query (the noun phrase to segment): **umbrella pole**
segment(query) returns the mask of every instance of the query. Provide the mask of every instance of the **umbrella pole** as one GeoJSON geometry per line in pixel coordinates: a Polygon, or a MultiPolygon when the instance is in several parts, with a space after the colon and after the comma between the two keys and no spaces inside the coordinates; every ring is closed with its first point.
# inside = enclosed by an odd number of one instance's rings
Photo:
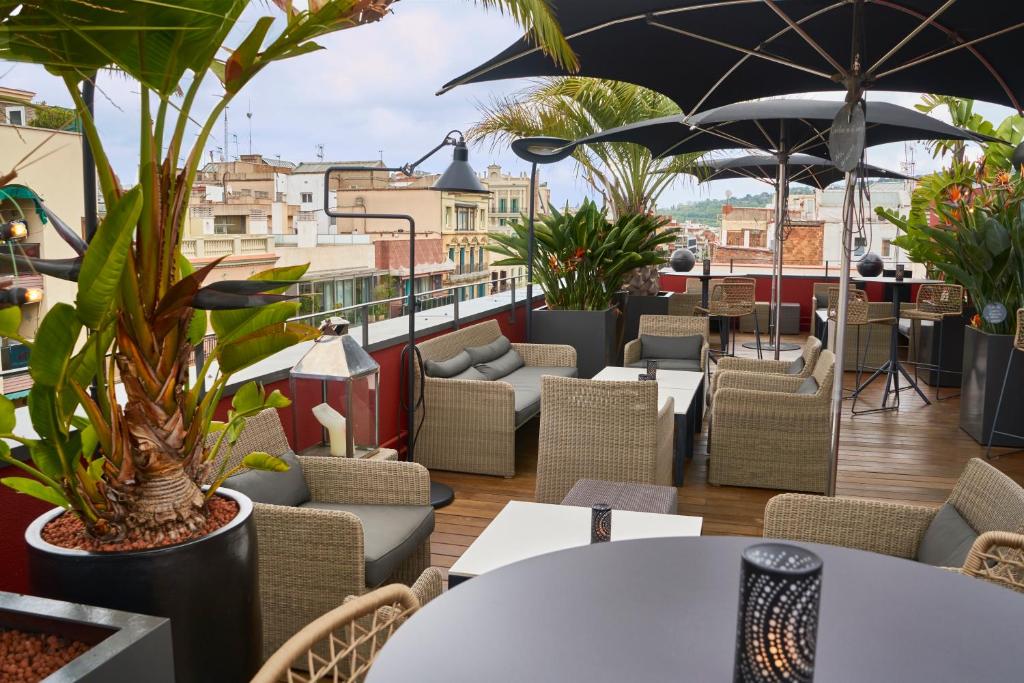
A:
{"type": "Polygon", "coordinates": [[[853,222],[855,208],[857,172],[847,172],[846,177],[846,191],[843,210],[843,229],[841,243],[841,259],[837,318],[832,336],[832,347],[835,357],[832,393],[832,415],[829,472],[828,483],[828,495],[835,497],[838,466],[841,421],[843,404],[843,389],[845,342],[850,274],[853,222]]]}
{"type": "Polygon", "coordinates": [[[776,191],[777,199],[776,207],[775,252],[773,262],[772,297],[770,304],[771,328],[771,341],[774,351],[774,359],[779,360],[781,344],[781,302],[783,255],[783,241],[785,217],[788,200],[788,154],[785,150],[785,132],[783,123],[783,128],[780,149],[778,154],[779,162],[776,191]]]}
{"type": "MultiPolygon", "coordinates": [[[[533,268],[535,245],[535,200],[537,189],[537,163],[533,162],[531,166],[529,210],[528,239],[527,261],[526,288],[525,334],[527,344],[532,341],[533,286],[533,268]]],[[[514,290],[514,279],[513,281],[513,292],[514,290]]]]}

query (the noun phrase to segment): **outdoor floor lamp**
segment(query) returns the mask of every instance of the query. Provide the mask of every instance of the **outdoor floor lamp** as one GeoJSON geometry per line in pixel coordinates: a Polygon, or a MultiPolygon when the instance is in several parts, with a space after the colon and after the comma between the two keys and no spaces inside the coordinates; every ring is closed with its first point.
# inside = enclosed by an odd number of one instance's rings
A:
{"type": "Polygon", "coordinates": [[[568,157],[576,149],[576,145],[562,138],[544,136],[516,139],[511,145],[512,151],[520,158],[531,163],[529,212],[527,274],[526,287],[526,342],[532,341],[533,282],[533,265],[535,246],[535,224],[537,184],[537,165],[553,163],[568,157]]]}
{"type": "MultiPolygon", "coordinates": [[[[393,213],[340,212],[330,207],[330,177],[333,172],[398,172],[411,177],[418,166],[446,146],[454,146],[453,161],[431,189],[441,191],[472,193],[488,193],[468,162],[468,149],[463,135],[458,129],[449,132],[439,144],[417,160],[398,167],[336,165],[326,168],[324,179],[324,212],[328,217],[337,218],[392,220],[406,221],[409,227],[409,274],[407,286],[408,339],[402,355],[407,391],[405,409],[407,416],[407,459],[414,462],[414,449],[418,430],[415,423],[415,414],[419,404],[415,396],[416,378],[415,314],[417,309],[415,286],[415,221],[412,215],[393,213]]],[[[431,481],[430,502],[435,508],[447,505],[454,499],[454,492],[449,486],[431,481]]]]}

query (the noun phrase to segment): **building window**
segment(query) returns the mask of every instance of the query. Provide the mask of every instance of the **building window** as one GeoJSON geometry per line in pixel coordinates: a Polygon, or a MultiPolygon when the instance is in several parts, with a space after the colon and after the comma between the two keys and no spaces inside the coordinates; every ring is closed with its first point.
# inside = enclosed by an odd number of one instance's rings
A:
{"type": "Polygon", "coordinates": [[[25,109],[22,107],[8,107],[6,110],[7,122],[12,125],[16,125],[21,126],[25,125],[25,109]]]}
{"type": "Polygon", "coordinates": [[[448,251],[448,259],[452,262],[454,263],[454,247],[450,247],[448,251]]]}
{"type": "Polygon", "coordinates": [[[854,240],[854,256],[861,256],[865,253],[867,246],[867,241],[865,237],[856,237],[854,240]]]}
{"type": "Polygon", "coordinates": [[[300,203],[313,203],[313,192],[301,192],[300,203]]]}
{"type": "Polygon", "coordinates": [[[254,198],[259,199],[269,199],[269,192],[267,191],[255,190],[253,194],[254,198]]]}
{"type": "Polygon", "coordinates": [[[236,215],[223,215],[214,217],[214,234],[246,234],[246,216],[236,215]]]}
{"type": "Polygon", "coordinates": [[[445,219],[444,223],[445,227],[449,227],[452,225],[451,206],[445,208],[445,219]]]}
{"type": "Polygon", "coordinates": [[[469,255],[470,256],[469,265],[469,270],[471,273],[474,269],[474,255],[475,257],[474,251],[471,247],[469,255]]]}
{"type": "Polygon", "coordinates": [[[485,248],[481,247],[479,249],[479,253],[478,262],[481,268],[482,269],[484,265],[484,249],[485,248]]]}
{"type": "Polygon", "coordinates": [[[505,213],[507,205],[505,197],[498,200],[498,213],[505,213]]]}
{"type": "Polygon", "coordinates": [[[512,198],[511,201],[511,212],[514,213],[518,213],[519,211],[518,198],[512,198]]]}
{"type": "Polygon", "coordinates": [[[474,207],[464,206],[456,206],[456,230],[461,231],[473,231],[475,228],[475,222],[476,212],[474,207]]]}
{"type": "Polygon", "coordinates": [[[459,253],[459,259],[458,274],[464,272],[465,264],[465,247],[461,247],[459,253]]]}
{"type": "Polygon", "coordinates": [[[750,231],[749,246],[752,247],[760,247],[762,248],[766,246],[766,232],[762,231],[750,231]]]}
{"type": "Polygon", "coordinates": [[[884,257],[891,257],[891,240],[882,240],[881,255],[884,257]]]}
{"type": "Polygon", "coordinates": [[[505,226],[506,224],[506,219],[504,218],[500,218],[499,221],[499,225],[501,226],[505,226]]]}

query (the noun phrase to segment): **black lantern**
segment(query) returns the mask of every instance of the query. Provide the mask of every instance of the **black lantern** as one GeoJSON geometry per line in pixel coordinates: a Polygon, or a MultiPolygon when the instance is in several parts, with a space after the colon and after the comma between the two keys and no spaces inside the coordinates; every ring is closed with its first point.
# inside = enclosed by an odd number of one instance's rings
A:
{"type": "Polygon", "coordinates": [[[799,547],[778,543],[765,543],[747,547],[742,554],[740,593],[734,673],[734,682],[751,683],[808,683],[813,680],[817,629],[821,586],[822,561],[816,554],[799,547]]]}

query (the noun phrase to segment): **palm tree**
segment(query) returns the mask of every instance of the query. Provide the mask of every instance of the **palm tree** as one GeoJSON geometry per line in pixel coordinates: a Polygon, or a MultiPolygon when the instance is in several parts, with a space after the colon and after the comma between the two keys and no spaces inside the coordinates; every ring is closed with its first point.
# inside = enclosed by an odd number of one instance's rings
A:
{"type": "MultiPolygon", "coordinates": [[[[678,106],[668,98],[658,93],[629,83],[579,77],[544,78],[516,95],[497,99],[479,108],[483,118],[468,131],[470,139],[490,141],[493,145],[506,144],[517,138],[544,135],[573,140],[611,128],[647,119],[680,113],[678,106]]],[[[671,185],[678,173],[690,170],[697,155],[684,155],[665,160],[655,160],[646,148],[630,143],[602,143],[578,148],[573,156],[585,181],[602,196],[616,216],[653,212],[659,196],[671,185]]]]}
{"type": "MultiPolygon", "coordinates": [[[[227,477],[220,447],[237,439],[247,418],[265,408],[288,406],[288,399],[251,382],[236,392],[227,424],[215,424],[212,419],[231,374],[317,333],[314,328],[288,321],[300,307],[282,293],[306,271],[304,267],[274,269],[240,282],[203,283],[216,261],[195,272],[181,251],[185,212],[203,150],[221,114],[243,87],[268,65],[320,49],[318,37],[383,19],[395,0],[308,0],[308,9],[295,9],[291,0],[273,0],[280,13],[255,0],[28,0],[0,3],[0,60],[39,63],[65,83],[93,152],[107,215],[89,244],[69,230],[63,235],[80,256],[71,262],[27,261],[41,273],[81,282],[75,302],[54,304],[32,341],[18,337],[19,309],[0,309],[0,335],[23,341],[32,349],[29,368],[35,384],[27,400],[37,440],[15,435],[14,404],[0,396],[0,460],[30,476],[5,478],[11,488],[75,511],[97,539],[117,540],[132,532],[154,543],[173,542],[204,526],[207,510],[201,483],[227,477]],[[113,70],[136,82],[140,98],[139,183],[127,191],[120,186],[78,84],[94,80],[99,70],[113,70]],[[217,370],[209,391],[190,379],[189,362],[210,321],[218,340],[197,378],[217,370]],[[223,91],[208,112],[197,112],[201,85],[217,79],[223,91]],[[23,443],[30,452],[29,463],[13,457],[4,438],[23,443]],[[251,22],[239,20],[250,5],[272,12],[251,22]],[[120,406],[114,390],[115,374],[121,378],[128,400],[120,406]],[[206,448],[206,436],[219,429],[216,446],[206,448]]],[[[509,12],[556,60],[572,67],[575,59],[544,0],[478,0],[479,4],[509,12]]],[[[246,467],[278,470],[288,466],[266,454],[253,454],[246,467]]],[[[2,178],[13,182],[16,171],[2,178]]]]}

